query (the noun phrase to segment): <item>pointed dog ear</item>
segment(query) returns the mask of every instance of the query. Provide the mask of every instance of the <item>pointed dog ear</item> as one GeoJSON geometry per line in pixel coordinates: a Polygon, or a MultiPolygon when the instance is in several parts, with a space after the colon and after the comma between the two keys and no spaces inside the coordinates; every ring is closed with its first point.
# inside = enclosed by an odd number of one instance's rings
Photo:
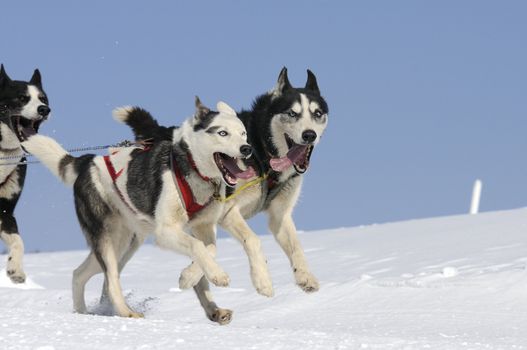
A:
{"type": "Polygon", "coordinates": [[[311,70],[308,69],[307,71],[307,75],[308,75],[305,87],[305,89],[310,90],[318,94],[320,94],[320,92],[315,75],[314,74],[311,70]]]}
{"type": "Polygon", "coordinates": [[[217,103],[217,107],[216,107],[219,112],[224,112],[222,113],[236,115],[236,113],[234,109],[226,103],[222,101],[220,101],[217,103]]]}
{"type": "Polygon", "coordinates": [[[4,64],[1,64],[0,69],[0,86],[3,87],[11,82],[11,80],[7,74],[3,65],[4,64]]]}
{"type": "Polygon", "coordinates": [[[275,97],[283,95],[283,93],[289,89],[293,89],[289,81],[287,73],[287,68],[283,67],[279,75],[276,86],[273,88],[272,93],[275,97]]]}
{"type": "Polygon", "coordinates": [[[42,88],[41,75],[38,69],[35,69],[35,70],[31,79],[29,82],[31,84],[36,86],[40,88],[42,88]]]}
{"type": "Polygon", "coordinates": [[[195,99],[196,112],[195,113],[195,119],[199,121],[203,119],[204,117],[210,113],[210,109],[204,105],[203,105],[198,96],[196,96],[195,99]]]}

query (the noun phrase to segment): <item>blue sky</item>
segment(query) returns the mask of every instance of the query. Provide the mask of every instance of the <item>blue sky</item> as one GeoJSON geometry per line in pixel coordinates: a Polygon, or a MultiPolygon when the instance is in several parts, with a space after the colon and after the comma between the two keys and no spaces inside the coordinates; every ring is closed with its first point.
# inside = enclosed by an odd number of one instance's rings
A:
{"type": "MultiPolygon", "coordinates": [[[[521,1],[440,1],[276,1],[254,2],[240,1],[147,2],[131,1],[40,1],[6,2],[2,7],[0,59],[13,79],[29,79],[34,68],[39,67],[51,102],[52,118],[40,129],[43,134],[51,135],[67,147],[110,144],[132,136],[128,130],[111,119],[112,108],[129,103],[147,108],[164,124],[177,124],[193,113],[193,96],[198,94],[205,103],[213,106],[221,98],[237,109],[249,107],[254,97],[272,87],[282,66],[287,66],[292,85],[304,85],[307,67],[314,71],[330,107],[329,127],[314,154],[295,213],[297,228],[306,230],[359,225],[468,212],[472,183],[477,177],[483,180],[481,210],[499,210],[527,205],[527,114],[527,43],[526,3],[521,1]]],[[[80,249],[86,246],[74,214],[72,193],[40,165],[32,165],[16,216],[28,250],[80,249]]],[[[268,233],[264,215],[250,222],[259,234],[268,233]]]]}

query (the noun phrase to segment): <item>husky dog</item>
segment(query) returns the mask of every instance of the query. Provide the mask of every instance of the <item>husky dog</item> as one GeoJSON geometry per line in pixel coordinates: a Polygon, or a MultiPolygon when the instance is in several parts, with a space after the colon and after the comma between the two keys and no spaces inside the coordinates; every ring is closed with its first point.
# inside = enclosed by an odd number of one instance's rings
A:
{"type": "Polygon", "coordinates": [[[7,74],[2,64],[0,70],[0,157],[9,157],[9,159],[0,161],[0,237],[8,249],[7,274],[13,283],[23,283],[26,277],[23,268],[23,261],[24,245],[18,230],[17,222],[14,216],[14,210],[22,191],[26,173],[26,164],[22,164],[25,160],[23,151],[21,147],[21,142],[31,135],[37,133],[40,125],[48,117],[50,110],[47,97],[42,87],[41,75],[37,68],[29,82],[11,80],[7,74]]]}
{"type": "MultiPolygon", "coordinates": [[[[247,129],[249,142],[254,148],[253,157],[243,161],[256,169],[262,181],[258,182],[240,181],[237,186],[239,192],[228,188],[228,194],[235,194],[225,205],[219,224],[241,242],[249,258],[252,282],[258,292],[266,296],[273,296],[273,289],[267,266],[265,257],[260,247],[260,240],[250,228],[245,220],[262,211],[268,214],[270,229],[277,241],[288,257],[297,283],[306,292],[316,292],[319,288],[318,281],[308,268],[292,217],[292,212],[301,190],[302,176],[308,169],[311,154],[318,143],[327,125],[328,119],[328,105],[321,95],[315,75],[308,69],[307,74],[307,81],[304,88],[295,88],[291,86],[287,74],[285,66],[279,74],[277,85],[270,91],[256,98],[251,110],[244,110],[237,114],[247,129]]],[[[193,286],[199,298],[213,304],[208,285],[198,264],[193,264],[182,272],[180,279],[180,288],[188,288],[193,286]]],[[[129,120],[127,123],[135,133],[137,139],[154,139],[154,142],[162,142],[170,137],[170,128],[159,126],[156,120],[129,120]]],[[[200,238],[208,236],[207,243],[215,233],[209,230],[209,234],[202,232],[200,238]]]]}
{"type": "MultiPolygon", "coordinates": [[[[74,310],[80,313],[86,313],[84,294],[85,284],[95,274],[104,272],[108,295],[117,314],[124,317],[142,317],[143,315],[130,309],[123,296],[119,280],[120,271],[149,234],[153,233],[159,247],[176,251],[188,256],[199,265],[208,280],[218,286],[228,286],[229,277],[214,260],[215,247],[186,233],[185,229],[189,227],[197,238],[201,231],[215,231],[215,226],[223,210],[223,203],[214,199],[225,195],[225,185],[233,186],[241,179],[254,176],[255,172],[252,168],[242,171],[237,164],[238,160],[251,156],[252,148],[247,142],[246,130],[233,109],[223,102],[217,104],[217,113],[206,107],[196,97],[196,113],[173,132],[173,140],[158,142],[149,149],[138,147],[121,148],[106,156],[84,155],[80,157],[72,157],[53,139],[39,135],[31,136],[23,145],[25,149],[34,155],[65,183],[73,185],[76,210],[80,225],[91,249],[89,256],[74,272],[72,282],[74,310]]],[[[131,119],[153,118],[148,112],[136,107],[124,107],[114,110],[115,119],[125,122],[131,119]]],[[[230,310],[219,309],[215,304],[208,304],[208,318],[219,323],[229,323],[231,315],[230,310]]]]}

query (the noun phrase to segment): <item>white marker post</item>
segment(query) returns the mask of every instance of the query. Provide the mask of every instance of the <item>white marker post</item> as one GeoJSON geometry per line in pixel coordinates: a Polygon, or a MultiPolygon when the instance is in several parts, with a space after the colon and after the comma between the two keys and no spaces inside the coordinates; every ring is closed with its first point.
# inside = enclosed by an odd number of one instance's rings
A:
{"type": "Polygon", "coordinates": [[[481,196],[482,184],[481,180],[477,179],[474,183],[472,197],[470,209],[470,214],[477,214],[479,211],[480,198],[481,196]]]}

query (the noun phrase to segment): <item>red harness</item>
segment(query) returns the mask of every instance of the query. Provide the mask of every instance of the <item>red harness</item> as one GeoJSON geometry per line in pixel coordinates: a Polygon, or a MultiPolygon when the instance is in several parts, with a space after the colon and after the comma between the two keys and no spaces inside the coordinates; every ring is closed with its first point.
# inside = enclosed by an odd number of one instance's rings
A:
{"type": "MultiPolygon", "coordinates": [[[[110,154],[103,157],[103,158],[110,176],[111,177],[114,189],[122,201],[126,206],[128,208],[135,214],[137,215],[138,214],[136,210],[127,202],[124,196],[118,187],[116,183],[117,178],[122,174],[124,168],[122,169],[118,172],[116,172],[110,158],[110,154]]],[[[113,152],[112,155],[116,153],[118,152],[113,152]]]]}
{"type": "MultiPolygon", "coordinates": [[[[184,203],[185,209],[190,220],[191,218],[210,203],[210,200],[203,205],[196,202],[194,198],[192,190],[190,186],[176,163],[173,155],[171,155],[171,165],[175,179],[175,182],[178,188],[184,203]]],[[[112,180],[113,185],[116,192],[125,205],[135,214],[138,215],[137,211],[126,200],[124,196],[118,187],[116,181],[123,172],[123,169],[116,172],[109,155],[103,156],[103,158],[109,174],[112,180]]],[[[203,180],[208,182],[210,179],[200,174],[189,152],[187,153],[189,162],[192,167],[203,180]]],[[[112,155],[116,153],[115,151],[112,155]]]]}
{"type": "MultiPolygon", "coordinates": [[[[179,191],[183,200],[186,211],[189,218],[190,219],[210,203],[210,201],[202,205],[196,202],[194,198],[192,190],[190,186],[179,168],[176,163],[173,154],[172,157],[172,168],[176,183],[179,189],[179,191]]],[[[203,180],[207,182],[211,179],[200,174],[190,154],[191,153],[187,153],[188,159],[192,167],[203,180]]]]}

